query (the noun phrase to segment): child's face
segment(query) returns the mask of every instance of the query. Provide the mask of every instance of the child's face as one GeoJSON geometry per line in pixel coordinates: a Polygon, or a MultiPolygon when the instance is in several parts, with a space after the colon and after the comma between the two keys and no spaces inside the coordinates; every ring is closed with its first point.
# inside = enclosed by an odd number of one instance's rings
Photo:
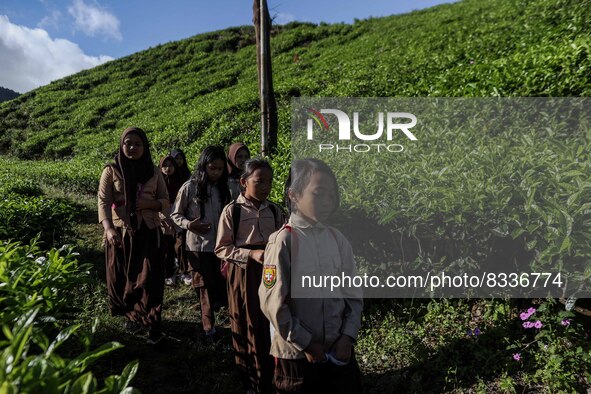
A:
{"type": "Polygon", "coordinates": [[[265,201],[271,192],[272,186],[273,175],[271,170],[267,168],[259,168],[252,173],[247,179],[241,179],[240,182],[245,189],[245,197],[248,199],[255,200],[259,202],[265,201]]]}
{"type": "Polygon", "coordinates": [[[294,193],[290,193],[290,199],[295,203],[296,211],[314,224],[317,222],[323,222],[328,219],[335,209],[337,196],[336,191],[336,185],[330,176],[321,172],[317,172],[311,175],[308,185],[304,189],[301,194],[294,193]]]}
{"type": "Polygon", "coordinates": [[[177,166],[177,167],[181,168],[183,165],[185,161],[183,156],[182,154],[178,154],[175,158],[175,159],[177,166]]]}
{"type": "Polygon", "coordinates": [[[169,176],[173,174],[175,170],[175,168],[173,163],[169,158],[162,163],[162,166],[161,170],[163,174],[169,176]]]}
{"type": "Polygon", "coordinates": [[[142,140],[139,136],[133,133],[131,133],[125,137],[123,141],[122,150],[124,155],[128,158],[132,160],[137,160],[142,157],[144,152],[144,148],[142,140]]]}
{"type": "Polygon", "coordinates": [[[219,159],[214,160],[214,161],[207,163],[206,168],[206,172],[207,178],[209,182],[215,182],[220,178],[223,173],[224,167],[225,164],[223,160],[219,159]]]}
{"type": "Polygon", "coordinates": [[[235,156],[235,165],[238,169],[243,170],[244,170],[244,166],[246,161],[250,158],[250,156],[247,149],[243,148],[240,148],[237,152],[235,156]]]}

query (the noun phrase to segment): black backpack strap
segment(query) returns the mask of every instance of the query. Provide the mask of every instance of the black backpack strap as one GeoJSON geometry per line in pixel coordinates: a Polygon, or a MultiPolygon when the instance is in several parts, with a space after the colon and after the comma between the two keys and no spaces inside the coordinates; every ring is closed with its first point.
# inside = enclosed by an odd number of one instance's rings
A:
{"type": "Polygon", "coordinates": [[[275,225],[277,225],[277,221],[279,217],[283,221],[280,223],[280,227],[285,224],[285,219],[283,210],[279,206],[274,203],[269,201],[269,206],[273,214],[275,225]]]}
{"type": "Polygon", "coordinates": [[[275,205],[271,201],[269,204],[269,208],[270,208],[273,214],[275,225],[277,222],[277,209],[275,205]]]}
{"type": "Polygon", "coordinates": [[[229,204],[232,205],[232,217],[233,227],[234,241],[236,240],[237,236],[238,229],[240,221],[241,211],[241,206],[234,200],[229,204]]]}

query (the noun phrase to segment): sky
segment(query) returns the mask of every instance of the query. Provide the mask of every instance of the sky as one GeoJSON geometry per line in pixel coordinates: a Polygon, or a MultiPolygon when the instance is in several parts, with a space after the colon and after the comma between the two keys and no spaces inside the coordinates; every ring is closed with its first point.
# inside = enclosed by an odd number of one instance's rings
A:
{"type": "MultiPolygon", "coordinates": [[[[11,0],[0,0],[0,86],[22,93],[85,69],[165,43],[191,37],[197,34],[252,23],[252,0],[11,0]]],[[[275,24],[284,24],[295,20],[317,23],[352,23],[355,18],[362,19],[405,13],[454,0],[267,0],[271,16],[275,24]]]]}

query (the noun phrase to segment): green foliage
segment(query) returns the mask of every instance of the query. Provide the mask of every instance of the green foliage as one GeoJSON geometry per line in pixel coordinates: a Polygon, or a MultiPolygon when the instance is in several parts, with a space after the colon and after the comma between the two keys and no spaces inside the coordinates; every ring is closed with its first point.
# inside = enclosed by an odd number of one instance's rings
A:
{"type": "Polygon", "coordinates": [[[105,379],[103,387],[99,387],[97,380],[92,373],[87,371],[88,367],[98,359],[123,346],[119,343],[113,342],[107,343],[93,350],[89,349],[90,342],[89,337],[79,333],[80,326],[76,325],[62,330],[52,341],[35,326],[38,309],[32,308],[21,316],[12,327],[3,324],[3,334],[7,339],[0,341],[0,387],[0,392],[9,394],[26,393],[78,394],[87,393],[107,394],[126,393],[131,394],[140,392],[128,386],[138,370],[138,362],[131,363],[126,366],[121,375],[113,375],[105,379]],[[58,354],[59,347],[76,335],[80,336],[85,348],[84,352],[72,359],[64,358],[58,354]]]}
{"type": "Polygon", "coordinates": [[[89,265],[79,264],[72,249],[64,248],[43,253],[36,244],[24,245],[13,243],[0,244],[0,323],[2,330],[0,337],[0,392],[5,393],[133,393],[138,391],[128,387],[138,368],[137,362],[127,365],[120,376],[111,376],[105,379],[103,387],[99,387],[97,380],[88,369],[95,361],[122,347],[119,343],[109,342],[91,350],[92,335],[81,330],[81,325],[70,326],[56,333],[55,329],[60,327],[62,315],[73,308],[72,297],[89,279],[88,275],[89,265]],[[76,337],[82,349],[74,358],[63,357],[58,353],[66,342],[72,348],[72,342],[76,337]]]}
{"type": "MultiPolygon", "coordinates": [[[[477,265],[481,271],[491,267],[529,268],[533,272],[551,272],[562,266],[562,272],[581,273],[585,281],[588,276],[587,265],[591,252],[591,201],[588,197],[591,186],[588,175],[591,168],[591,134],[587,125],[581,124],[575,131],[550,125],[546,128],[536,127],[533,122],[526,127],[506,129],[485,124],[478,128],[436,127],[401,154],[383,155],[356,155],[346,164],[336,155],[327,159],[339,177],[342,201],[354,210],[364,211],[365,217],[372,218],[386,229],[397,242],[383,247],[393,252],[390,261],[415,261],[431,269],[455,266],[465,270],[477,265]],[[354,174],[364,174],[362,181],[354,174]]],[[[578,287],[571,281],[569,292],[578,287]]],[[[358,254],[365,253],[362,246],[358,254]]]]}
{"type": "Polygon", "coordinates": [[[591,350],[583,332],[583,327],[574,318],[574,313],[558,309],[555,300],[550,299],[536,308],[531,307],[527,310],[522,311],[516,322],[522,334],[514,342],[509,344],[507,349],[513,356],[514,363],[513,368],[521,371],[525,376],[525,382],[530,385],[541,385],[551,392],[572,392],[581,390],[582,382],[590,383],[591,377],[588,371],[591,366],[591,350]]]}
{"type": "Polygon", "coordinates": [[[73,236],[73,218],[76,212],[74,207],[67,202],[41,197],[28,197],[17,194],[1,194],[0,199],[0,240],[15,240],[27,242],[37,237],[39,241],[43,242],[47,245],[59,244],[73,236]]]}
{"type": "Polygon", "coordinates": [[[30,179],[26,178],[15,178],[14,176],[10,176],[8,173],[4,173],[4,175],[0,178],[1,182],[0,189],[0,195],[5,195],[15,194],[23,196],[32,197],[39,196],[43,194],[43,192],[38,183],[37,183],[30,179]]]}
{"type": "Polygon", "coordinates": [[[582,392],[589,384],[591,377],[588,372],[591,367],[591,347],[583,332],[582,319],[557,307],[552,299],[538,307],[536,312],[525,320],[533,322],[540,320],[543,327],[524,329],[518,310],[510,301],[494,300],[478,300],[474,301],[441,299],[420,301],[392,300],[370,302],[364,314],[363,327],[356,346],[357,357],[365,375],[374,375],[378,378],[366,382],[370,392],[394,391],[417,392],[485,392],[521,392],[543,388],[548,392],[582,392]],[[520,353],[520,362],[513,358],[515,353],[520,353]]]}
{"type": "Polygon", "coordinates": [[[80,157],[69,161],[35,160],[19,160],[12,158],[0,157],[0,179],[3,183],[0,187],[0,194],[6,194],[12,192],[28,196],[42,196],[41,186],[54,186],[66,191],[88,194],[96,194],[102,168],[109,160],[96,162],[90,157],[80,157]]]}
{"type": "MultiPolygon", "coordinates": [[[[564,96],[589,95],[590,40],[589,35],[589,1],[551,0],[522,1],[498,0],[487,2],[469,0],[404,15],[358,21],[354,25],[297,23],[276,27],[272,40],[274,83],[280,110],[281,138],[288,138],[290,119],[286,109],[292,96],[442,96],[450,97],[507,96],[564,96]]],[[[112,155],[122,130],[130,124],[146,129],[159,155],[177,145],[197,154],[209,141],[226,145],[239,138],[254,144],[258,139],[258,92],[253,28],[245,26],[205,34],[155,47],[54,82],[0,105],[0,152],[24,158],[62,159],[66,157],[92,157],[95,164],[102,164],[112,155]]]]}
{"type": "Polygon", "coordinates": [[[21,245],[17,243],[4,243],[0,244],[0,283],[4,284],[0,288],[0,324],[6,324],[33,309],[37,309],[39,315],[55,317],[72,306],[71,298],[74,291],[87,281],[89,266],[77,262],[76,255],[71,248],[52,249],[44,253],[35,242],[30,245],[21,245]]]}

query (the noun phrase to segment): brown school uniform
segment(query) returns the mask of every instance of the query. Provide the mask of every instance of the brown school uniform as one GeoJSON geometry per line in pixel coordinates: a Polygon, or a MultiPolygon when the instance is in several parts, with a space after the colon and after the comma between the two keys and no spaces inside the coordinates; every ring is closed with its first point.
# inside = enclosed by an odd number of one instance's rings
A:
{"type": "MultiPolygon", "coordinates": [[[[182,275],[184,274],[188,274],[190,270],[188,261],[186,245],[186,230],[182,230],[176,233],[176,241],[174,246],[179,265],[178,269],[178,273],[182,275]]],[[[172,150],[169,154],[175,159],[180,154],[184,159],[184,163],[178,170],[178,175],[180,186],[191,178],[191,173],[188,167],[185,154],[182,150],[177,148],[172,150]]],[[[176,199],[176,193],[173,199],[176,199]]]]}
{"type": "Polygon", "coordinates": [[[177,168],[175,159],[169,155],[161,158],[159,166],[161,173],[163,164],[166,160],[170,160],[172,162],[175,169],[171,175],[162,174],[166,184],[171,206],[167,209],[160,212],[161,228],[163,236],[161,241],[165,264],[165,278],[174,277],[176,269],[175,264],[176,249],[175,251],[176,237],[177,233],[181,232],[179,227],[170,218],[170,209],[174,203],[176,196],[181,185],[178,168],[177,168]]]}
{"type": "Polygon", "coordinates": [[[252,389],[258,392],[270,392],[273,369],[273,358],[269,355],[270,345],[269,323],[260,310],[258,291],[262,275],[262,264],[248,260],[248,253],[254,249],[264,249],[269,236],[283,225],[283,214],[278,206],[268,201],[264,201],[259,208],[240,194],[234,203],[226,206],[220,218],[215,252],[218,257],[229,262],[227,278],[228,298],[232,334],[236,365],[241,373],[245,390],[252,389]],[[238,228],[234,229],[234,205],[239,205],[240,217],[238,228]]]}
{"type": "Polygon", "coordinates": [[[302,273],[313,275],[338,275],[342,272],[353,276],[355,272],[355,262],[350,244],[340,232],[321,223],[312,225],[294,212],[290,218],[287,226],[270,236],[265,252],[264,277],[259,289],[261,309],[275,329],[270,352],[276,359],[274,383],[278,392],[301,392],[305,393],[320,392],[357,393],[361,390],[359,369],[353,355],[347,366],[337,366],[329,362],[312,364],[307,361],[303,350],[312,342],[323,344],[326,353],[330,352],[332,347],[341,335],[346,335],[355,340],[361,324],[362,299],[360,291],[354,290],[345,297],[336,297],[327,289],[314,289],[313,296],[319,298],[292,298],[290,288],[292,279],[297,280],[302,273]]]}
{"type": "Polygon", "coordinates": [[[215,316],[214,311],[227,301],[225,280],[220,273],[220,262],[214,253],[218,222],[223,206],[217,186],[208,185],[208,200],[200,204],[196,197],[197,187],[196,181],[190,180],[183,184],[177,195],[170,217],[178,226],[186,231],[186,246],[188,259],[193,278],[193,286],[199,293],[201,308],[203,329],[208,332],[215,327],[215,316]],[[211,230],[203,235],[188,230],[188,226],[191,221],[197,218],[212,225],[211,230]],[[201,213],[201,204],[204,208],[201,213]]]}
{"type": "Polygon", "coordinates": [[[236,200],[243,190],[242,186],[240,184],[240,179],[242,172],[236,165],[236,156],[239,150],[244,149],[248,152],[248,156],[250,157],[250,152],[247,146],[244,143],[238,142],[229,146],[227,157],[228,161],[227,165],[228,171],[228,186],[230,191],[231,199],[236,200]]]}
{"type": "MultiPolygon", "coordinates": [[[[123,243],[123,247],[116,247],[105,241],[106,269],[106,277],[110,311],[114,315],[123,315],[140,324],[151,327],[159,325],[163,298],[164,276],[164,267],[159,246],[160,236],[160,223],[159,212],[152,210],[137,210],[138,229],[131,229],[130,219],[126,211],[123,178],[119,170],[110,164],[104,168],[99,184],[98,199],[98,209],[99,223],[106,219],[111,220],[123,243]]],[[[169,203],[166,186],[159,169],[155,167],[153,176],[137,190],[141,197],[159,201],[163,209],[167,209],[169,203]]]]}

